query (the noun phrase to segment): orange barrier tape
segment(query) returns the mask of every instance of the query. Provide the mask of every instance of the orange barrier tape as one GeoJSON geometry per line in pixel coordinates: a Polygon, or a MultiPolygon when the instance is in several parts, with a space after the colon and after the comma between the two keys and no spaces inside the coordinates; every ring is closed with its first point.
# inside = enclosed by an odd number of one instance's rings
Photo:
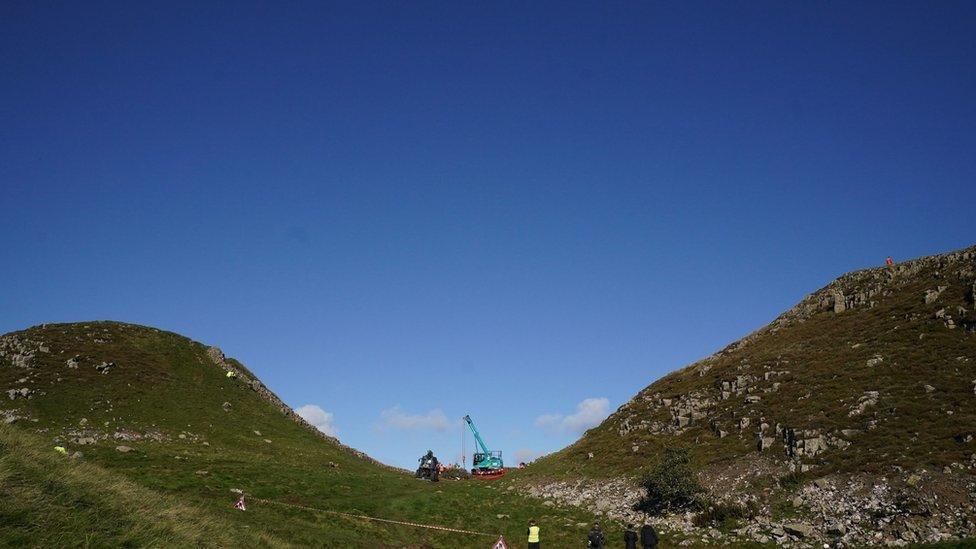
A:
{"type": "Polygon", "coordinates": [[[330,510],[319,509],[297,504],[293,504],[272,500],[268,500],[249,496],[248,500],[259,502],[295,508],[313,512],[317,512],[347,517],[415,527],[424,528],[442,531],[482,536],[489,536],[493,537],[497,535],[488,533],[452,528],[441,526],[401,521],[348,513],[330,510]]]}

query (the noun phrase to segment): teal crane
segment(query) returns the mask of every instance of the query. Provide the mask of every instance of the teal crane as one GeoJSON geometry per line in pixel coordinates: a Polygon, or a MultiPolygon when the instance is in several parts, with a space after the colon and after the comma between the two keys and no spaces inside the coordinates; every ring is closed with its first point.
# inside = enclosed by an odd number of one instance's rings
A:
{"type": "Polygon", "coordinates": [[[502,458],[502,452],[498,451],[491,451],[485,443],[474,424],[469,415],[465,415],[463,419],[467,424],[471,431],[481,451],[482,452],[474,452],[472,474],[483,477],[489,477],[500,476],[505,473],[505,470],[502,458]]]}

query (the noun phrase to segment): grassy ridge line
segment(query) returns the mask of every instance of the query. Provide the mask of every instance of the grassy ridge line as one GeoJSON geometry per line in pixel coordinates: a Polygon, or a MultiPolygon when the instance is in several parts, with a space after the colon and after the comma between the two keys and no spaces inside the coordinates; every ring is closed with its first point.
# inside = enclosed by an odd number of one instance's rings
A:
{"type": "Polygon", "coordinates": [[[0,530],[4,531],[3,542],[11,546],[186,546],[190,545],[217,546],[239,545],[273,547],[284,545],[272,537],[235,528],[212,516],[207,516],[198,509],[179,502],[176,498],[159,494],[95,465],[74,461],[55,452],[36,437],[14,428],[0,425],[0,530]]]}

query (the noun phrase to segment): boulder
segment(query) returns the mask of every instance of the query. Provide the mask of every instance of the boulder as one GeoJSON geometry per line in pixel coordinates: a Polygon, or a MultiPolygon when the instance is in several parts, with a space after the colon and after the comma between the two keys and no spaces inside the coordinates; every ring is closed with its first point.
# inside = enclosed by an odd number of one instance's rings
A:
{"type": "Polygon", "coordinates": [[[809,537],[813,532],[813,527],[808,524],[800,522],[793,522],[789,523],[784,523],[783,528],[786,532],[801,538],[809,537]]]}
{"type": "Polygon", "coordinates": [[[17,389],[11,389],[7,391],[8,398],[12,400],[21,398],[24,399],[29,399],[34,395],[34,390],[24,387],[17,389]]]}
{"type": "Polygon", "coordinates": [[[232,408],[232,404],[229,402],[224,402],[222,405],[222,409],[226,412],[230,412],[232,408]]]}
{"type": "Polygon", "coordinates": [[[115,447],[116,451],[123,453],[128,453],[134,451],[134,448],[124,445],[120,445],[115,447]]]}

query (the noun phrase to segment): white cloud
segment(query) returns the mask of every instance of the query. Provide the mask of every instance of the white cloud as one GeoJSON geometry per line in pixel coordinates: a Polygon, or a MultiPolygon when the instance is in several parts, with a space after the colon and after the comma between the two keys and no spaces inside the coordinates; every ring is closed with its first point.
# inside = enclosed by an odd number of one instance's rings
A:
{"type": "Polygon", "coordinates": [[[324,410],[319,406],[311,404],[307,404],[295,410],[297,414],[325,434],[331,436],[337,436],[337,431],[333,422],[335,418],[333,414],[324,410]]]}
{"type": "Polygon", "coordinates": [[[580,434],[587,430],[600,424],[609,414],[609,400],[605,398],[587,398],[578,404],[575,413],[567,416],[560,414],[545,414],[537,417],[535,421],[536,426],[548,429],[557,432],[566,432],[580,434]]]}
{"type": "Polygon", "coordinates": [[[434,430],[443,432],[451,429],[452,423],[441,410],[437,409],[431,410],[424,414],[409,414],[400,409],[398,406],[381,411],[382,426],[402,430],[434,430]]]}

